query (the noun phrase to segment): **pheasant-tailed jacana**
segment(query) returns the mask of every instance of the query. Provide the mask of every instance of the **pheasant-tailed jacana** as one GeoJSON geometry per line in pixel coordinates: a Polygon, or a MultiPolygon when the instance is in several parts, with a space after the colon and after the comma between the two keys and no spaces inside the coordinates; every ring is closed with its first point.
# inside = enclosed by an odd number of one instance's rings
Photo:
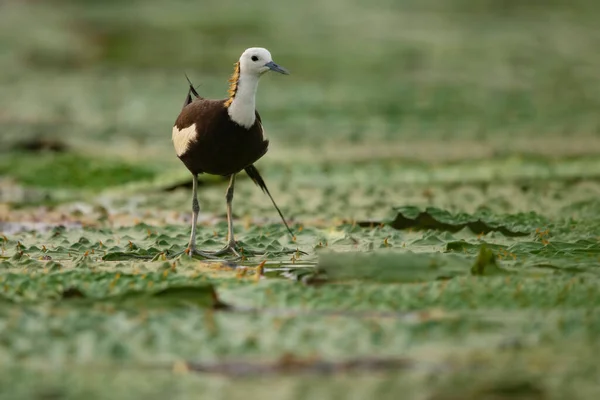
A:
{"type": "MultiPolygon", "coordinates": [[[[283,74],[289,74],[287,70],[273,62],[270,52],[263,48],[249,48],[243,52],[230,79],[229,97],[221,100],[206,99],[199,95],[189,80],[189,90],[183,107],[173,127],[172,138],[176,154],[193,175],[192,224],[191,234],[186,253],[210,258],[227,253],[240,257],[239,248],[234,238],[232,215],[232,203],[236,174],[244,170],[249,176],[270,198],[291,235],[293,234],[268,190],[264,181],[253,164],[267,152],[269,141],[265,139],[261,119],[255,108],[255,99],[259,78],[268,71],[274,71],[283,74]],[[204,173],[229,177],[229,185],[226,192],[228,231],[227,245],[219,251],[202,251],[195,248],[196,226],[199,209],[197,197],[198,175],[204,173]]],[[[258,253],[244,249],[244,253],[258,253]]]]}

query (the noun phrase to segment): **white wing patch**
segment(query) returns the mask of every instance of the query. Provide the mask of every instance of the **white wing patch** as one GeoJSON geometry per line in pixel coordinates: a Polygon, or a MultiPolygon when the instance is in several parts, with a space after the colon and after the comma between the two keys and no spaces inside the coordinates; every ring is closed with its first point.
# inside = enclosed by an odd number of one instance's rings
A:
{"type": "Polygon", "coordinates": [[[196,124],[194,123],[188,127],[180,130],[175,126],[173,127],[172,134],[172,139],[177,156],[181,156],[183,154],[187,151],[189,146],[194,140],[196,136],[196,124]]]}

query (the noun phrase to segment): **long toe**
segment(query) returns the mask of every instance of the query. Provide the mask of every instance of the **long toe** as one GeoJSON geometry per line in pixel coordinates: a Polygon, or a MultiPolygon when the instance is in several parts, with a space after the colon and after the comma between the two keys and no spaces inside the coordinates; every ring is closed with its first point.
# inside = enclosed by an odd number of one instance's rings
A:
{"type": "Polygon", "coordinates": [[[236,244],[232,243],[217,251],[210,253],[215,256],[219,256],[227,254],[231,254],[238,258],[242,258],[242,257],[238,251],[239,250],[236,244]]]}
{"type": "Polygon", "coordinates": [[[199,256],[205,258],[212,259],[216,259],[218,258],[216,254],[212,252],[208,251],[203,251],[195,249],[193,251],[192,249],[190,256],[195,256],[193,255],[199,256]]]}
{"type": "MultiPolygon", "coordinates": [[[[227,245],[221,249],[216,251],[192,249],[188,248],[167,257],[169,259],[174,259],[185,254],[191,257],[197,256],[209,259],[216,259],[226,255],[232,255],[236,259],[242,259],[247,257],[262,256],[268,253],[266,251],[253,249],[242,246],[235,242],[234,242],[227,245]]],[[[292,254],[299,253],[304,255],[308,254],[297,249],[285,248],[275,253],[292,254]]]]}
{"type": "MultiPolygon", "coordinates": [[[[250,248],[242,246],[236,243],[236,249],[244,256],[252,257],[253,256],[260,256],[265,255],[269,252],[262,250],[257,250],[250,248]]],[[[278,254],[294,254],[298,253],[303,255],[307,255],[309,254],[298,249],[286,248],[281,249],[283,250],[277,251],[272,252],[278,254]]]]}
{"type": "Polygon", "coordinates": [[[194,248],[187,248],[179,252],[167,256],[167,259],[175,259],[182,256],[188,256],[191,258],[194,256],[198,256],[206,258],[213,259],[218,258],[211,252],[198,250],[194,248]]]}
{"type": "Polygon", "coordinates": [[[251,249],[243,247],[239,247],[239,250],[242,255],[247,256],[259,256],[267,254],[265,253],[267,252],[251,249]]]}
{"type": "Polygon", "coordinates": [[[250,250],[238,245],[236,242],[229,242],[226,246],[219,250],[215,251],[207,251],[208,254],[214,257],[221,256],[229,254],[233,255],[237,259],[242,259],[245,257],[250,256],[261,255],[266,254],[263,252],[250,250]]]}
{"type": "MultiPolygon", "coordinates": [[[[274,251],[274,253],[281,254],[294,254],[298,253],[303,255],[307,255],[309,254],[305,252],[298,249],[296,249],[284,247],[284,248],[280,250],[274,251]]],[[[264,252],[262,253],[258,253],[258,255],[262,254],[266,254],[264,252]]]]}

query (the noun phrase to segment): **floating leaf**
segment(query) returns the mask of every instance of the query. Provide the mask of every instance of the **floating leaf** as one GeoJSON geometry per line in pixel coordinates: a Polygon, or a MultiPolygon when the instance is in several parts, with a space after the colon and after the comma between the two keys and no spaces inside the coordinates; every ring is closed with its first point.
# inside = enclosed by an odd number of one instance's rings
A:
{"type": "Polygon", "coordinates": [[[192,306],[197,307],[219,309],[224,309],[230,307],[220,301],[212,284],[203,284],[201,285],[184,285],[168,287],[163,289],[152,291],[144,290],[127,292],[116,296],[105,298],[106,301],[118,303],[124,305],[134,305],[142,307],[146,307],[150,305],[163,307],[192,306]]]}
{"type": "Polygon", "coordinates": [[[368,253],[360,252],[330,252],[319,252],[318,272],[325,273],[329,279],[335,281],[356,279],[383,282],[420,282],[451,278],[457,276],[467,274],[470,263],[469,259],[461,255],[440,253],[436,254],[422,254],[409,252],[401,253],[390,251],[380,251],[368,253]]]}
{"type": "Polygon", "coordinates": [[[219,299],[213,285],[208,284],[182,285],[170,286],[165,288],[154,290],[128,290],[113,296],[99,297],[91,296],[84,291],[77,287],[69,287],[62,292],[59,297],[60,300],[75,301],[84,301],[85,304],[108,303],[128,307],[133,306],[137,308],[158,307],[169,307],[192,306],[196,307],[220,309],[228,308],[228,306],[219,299]]]}
{"type": "Polygon", "coordinates": [[[427,208],[423,211],[416,207],[409,206],[394,208],[396,214],[389,224],[396,229],[429,229],[453,232],[458,232],[466,227],[476,234],[482,233],[485,234],[494,231],[500,232],[506,236],[526,236],[534,232],[536,228],[547,223],[545,219],[534,213],[525,213],[521,214],[500,216],[482,211],[472,215],[464,213],[451,214],[450,212],[432,207],[427,208]]]}
{"type": "Polygon", "coordinates": [[[149,260],[154,258],[159,252],[154,253],[149,255],[149,252],[136,250],[138,251],[128,252],[116,251],[105,254],[102,258],[102,260],[107,261],[118,261],[138,259],[144,259],[149,260]]]}

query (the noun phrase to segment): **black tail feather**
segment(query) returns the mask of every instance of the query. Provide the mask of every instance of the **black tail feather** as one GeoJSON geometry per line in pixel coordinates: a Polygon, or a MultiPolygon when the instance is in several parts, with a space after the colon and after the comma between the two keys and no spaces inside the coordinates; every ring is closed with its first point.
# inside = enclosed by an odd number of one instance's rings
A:
{"type": "Polygon", "coordinates": [[[187,75],[186,73],[185,75],[187,82],[188,80],[189,85],[189,89],[192,94],[197,98],[201,98],[201,97],[194,87],[191,81],[187,75]]]}
{"type": "Polygon", "coordinates": [[[192,102],[191,93],[192,92],[188,90],[188,93],[183,105],[182,109],[184,108],[192,102]]]}
{"type": "Polygon", "coordinates": [[[183,107],[180,108],[182,109],[186,108],[184,107],[186,106],[192,102],[192,91],[190,90],[188,90],[188,93],[186,97],[184,102],[183,103],[183,107]]]}
{"type": "Polygon", "coordinates": [[[182,108],[183,108],[189,104],[192,103],[193,99],[192,98],[192,94],[197,98],[201,98],[201,97],[194,87],[191,81],[187,75],[188,74],[184,74],[189,84],[188,94],[187,95],[184,104],[182,108]]]}
{"type": "Polygon", "coordinates": [[[244,168],[249,177],[253,180],[256,185],[260,187],[262,191],[268,195],[281,218],[285,226],[293,239],[295,238],[294,234],[288,225],[283,215],[270,193],[264,181],[259,172],[254,165],[249,165],[251,166],[244,168]]]}

